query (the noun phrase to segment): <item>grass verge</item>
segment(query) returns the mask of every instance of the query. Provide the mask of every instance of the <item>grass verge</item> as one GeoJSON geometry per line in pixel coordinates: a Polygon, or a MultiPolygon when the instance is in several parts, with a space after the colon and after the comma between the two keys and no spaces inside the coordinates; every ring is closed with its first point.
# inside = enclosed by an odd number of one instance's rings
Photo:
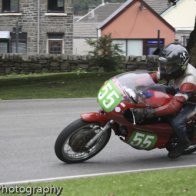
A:
{"type": "Polygon", "coordinates": [[[195,195],[196,191],[196,168],[191,168],[187,169],[180,169],[166,170],[146,172],[133,173],[118,175],[105,176],[93,177],[71,180],[60,181],[47,183],[35,184],[31,184],[27,187],[52,187],[54,186],[60,188],[62,186],[63,190],[61,194],[63,196],[126,196],[159,196],[157,195],[166,196],[191,196],[195,195]]]}
{"type": "Polygon", "coordinates": [[[118,73],[59,73],[52,74],[38,74],[24,75],[20,75],[0,76],[0,99],[6,100],[10,99],[37,99],[58,98],[64,98],[87,97],[96,97],[99,89],[104,81],[117,74],[118,73]]]}

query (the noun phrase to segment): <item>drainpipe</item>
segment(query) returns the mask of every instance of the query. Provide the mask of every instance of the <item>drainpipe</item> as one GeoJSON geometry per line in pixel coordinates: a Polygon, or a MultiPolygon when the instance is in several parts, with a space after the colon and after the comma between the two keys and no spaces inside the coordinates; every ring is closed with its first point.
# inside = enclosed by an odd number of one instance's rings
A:
{"type": "Polygon", "coordinates": [[[158,48],[160,51],[160,30],[158,30],[157,33],[158,44],[158,48]]]}
{"type": "Polygon", "coordinates": [[[101,37],[101,30],[97,28],[97,36],[98,38],[101,37]]]}
{"type": "Polygon", "coordinates": [[[18,53],[18,49],[19,39],[19,28],[18,21],[17,19],[16,25],[16,29],[15,33],[16,37],[16,53],[18,53]]]}
{"type": "Polygon", "coordinates": [[[37,54],[41,53],[40,52],[40,0],[38,0],[37,11],[37,54]]]}

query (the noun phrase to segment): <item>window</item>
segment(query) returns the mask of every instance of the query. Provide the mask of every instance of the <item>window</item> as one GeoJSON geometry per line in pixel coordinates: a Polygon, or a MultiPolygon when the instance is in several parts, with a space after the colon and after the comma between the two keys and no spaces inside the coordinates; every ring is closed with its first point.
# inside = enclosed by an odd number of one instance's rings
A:
{"type": "Polygon", "coordinates": [[[112,43],[118,45],[119,49],[122,50],[122,55],[126,55],[126,40],[112,40],[112,43]]]}
{"type": "Polygon", "coordinates": [[[148,40],[144,40],[143,45],[143,54],[145,55],[149,55],[158,54],[160,50],[160,49],[164,47],[164,39],[158,39],[160,40],[156,39],[146,39],[148,40]]]}
{"type": "Polygon", "coordinates": [[[2,12],[19,12],[19,0],[2,0],[2,12]]]}
{"type": "Polygon", "coordinates": [[[64,0],[48,0],[48,12],[58,12],[63,13],[64,11],[64,0]]]}
{"type": "Polygon", "coordinates": [[[16,33],[11,32],[11,47],[10,49],[12,53],[27,53],[27,33],[23,32],[21,32],[18,34],[18,38],[16,34],[16,33]]]}
{"type": "Polygon", "coordinates": [[[143,50],[143,40],[128,40],[127,43],[127,56],[133,55],[136,56],[142,56],[143,50]]]}
{"type": "Polygon", "coordinates": [[[62,40],[49,40],[49,54],[62,54],[62,40]]]}
{"type": "Polygon", "coordinates": [[[48,53],[51,54],[62,54],[63,52],[63,38],[64,34],[62,33],[48,33],[48,53]]]}
{"type": "Polygon", "coordinates": [[[181,43],[185,48],[187,45],[189,40],[189,36],[185,35],[181,36],[181,43]]]}
{"type": "Polygon", "coordinates": [[[0,39],[0,53],[8,53],[9,51],[9,40],[5,40],[1,39],[3,40],[0,39]]]}
{"type": "Polygon", "coordinates": [[[9,31],[0,31],[0,53],[8,53],[9,51],[9,47],[10,33],[9,31]]]}

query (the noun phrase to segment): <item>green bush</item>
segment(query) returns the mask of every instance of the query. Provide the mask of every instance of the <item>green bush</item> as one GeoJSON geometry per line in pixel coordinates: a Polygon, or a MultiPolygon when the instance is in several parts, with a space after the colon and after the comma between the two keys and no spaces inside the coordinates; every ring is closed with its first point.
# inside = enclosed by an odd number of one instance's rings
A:
{"type": "Polygon", "coordinates": [[[117,44],[113,44],[112,41],[111,35],[109,34],[110,35],[105,35],[100,37],[96,40],[89,39],[88,38],[87,43],[94,48],[94,50],[89,52],[90,58],[90,63],[97,66],[105,68],[104,69],[104,71],[115,71],[118,66],[122,61],[121,55],[122,53],[122,51],[117,44]]]}

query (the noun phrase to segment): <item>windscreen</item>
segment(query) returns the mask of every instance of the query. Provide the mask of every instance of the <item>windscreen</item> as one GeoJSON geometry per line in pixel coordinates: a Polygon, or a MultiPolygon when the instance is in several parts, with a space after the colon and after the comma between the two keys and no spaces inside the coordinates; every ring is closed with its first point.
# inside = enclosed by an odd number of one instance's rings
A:
{"type": "Polygon", "coordinates": [[[118,82],[121,87],[121,88],[126,89],[130,89],[136,92],[137,93],[142,90],[146,88],[147,87],[155,85],[155,83],[152,79],[151,76],[147,73],[130,73],[129,72],[115,76],[115,78],[118,82]]]}

